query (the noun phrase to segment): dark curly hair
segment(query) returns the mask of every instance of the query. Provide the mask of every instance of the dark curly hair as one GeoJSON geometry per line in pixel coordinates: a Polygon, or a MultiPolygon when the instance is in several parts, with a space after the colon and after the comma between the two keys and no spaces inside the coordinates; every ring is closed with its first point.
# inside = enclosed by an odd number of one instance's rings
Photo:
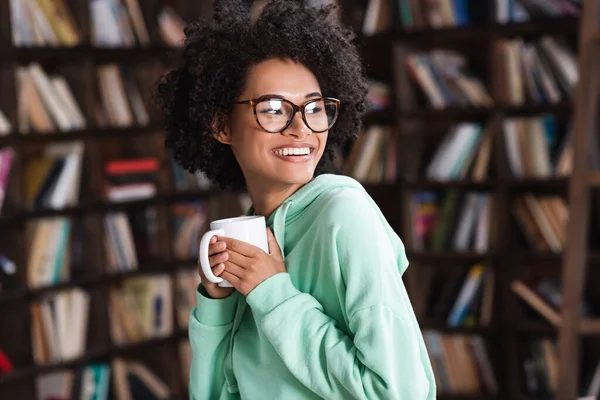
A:
{"type": "MultiPolygon", "coordinates": [[[[213,120],[216,115],[230,115],[233,101],[243,90],[249,68],[265,60],[276,58],[290,59],[305,65],[316,77],[324,95],[341,99],[339,118],[330,131],[324,154],[314,174],[323,173],[333,157],[333,149],[343,145],[356,137],[360,129],[362,116],[367,107],[368,85],[357,49],[353,43],[354,33],[336,22],[336,6],[314,7],[301,0],[272,0],[265,4],[258,17],[252,18],[249,4],[242,0],[216,0],[213,19],[201,19],[188,25],[185,30],[186,39],[179,56],[182,63],[163,77],[157,87],[157,101],[164,114],[166,126],[165,146],[172,150],[174,159],[185,169],[193,173],[199,170],[220,187],[236,190],[245,189],[245,181],[241,170],[229,146],[219,143],[213,136],[213,120]]],[[[223,118],[216,117],[216,129],[223,130],[223,118]]]]}

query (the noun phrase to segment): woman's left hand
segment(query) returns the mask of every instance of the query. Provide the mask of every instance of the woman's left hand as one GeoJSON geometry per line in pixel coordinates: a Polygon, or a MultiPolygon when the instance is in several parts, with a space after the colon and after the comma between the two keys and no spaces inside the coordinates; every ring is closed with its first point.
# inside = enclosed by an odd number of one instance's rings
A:
{"type": "Polygon", "coordinates": [[[284,261],[278,244],[270,228],[267,228],[267,233],[269,252],[268,254],[258,247],[242,241],[226,237],[218,236],[218,241],[226,243],[226,250],[222,252],[222,256],[219,260],[224,264],[225,268],[221,277],[231,283],[235,289],[246,296],[257,286],[269,277],[282,272],[286,272],[284,261]]]}

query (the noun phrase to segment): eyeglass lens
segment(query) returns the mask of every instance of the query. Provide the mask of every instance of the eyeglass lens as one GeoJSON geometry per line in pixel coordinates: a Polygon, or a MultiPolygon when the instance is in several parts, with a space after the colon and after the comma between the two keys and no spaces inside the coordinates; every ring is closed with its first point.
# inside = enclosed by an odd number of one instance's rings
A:
{"type": "MultiPolygon", "coordinates": [[[[278,132],[282,130],[293,117],[293,108],[291,104],[280,99],[266,99],[256,103],[256,112],[258,120],[262,128],[270,132],[278,132]]],[[[325,99],[321,99],[306,103],[304,107],[304,113],[308,127],[314,131],[320,132],[329,129],[334,121],[337,114],[337,103],[333,101],[325,99]]]]}

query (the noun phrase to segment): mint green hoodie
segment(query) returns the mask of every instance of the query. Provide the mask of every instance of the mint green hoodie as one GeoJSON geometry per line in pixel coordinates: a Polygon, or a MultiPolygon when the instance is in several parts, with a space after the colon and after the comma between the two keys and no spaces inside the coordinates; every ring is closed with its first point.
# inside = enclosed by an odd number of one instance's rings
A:
{"type": "Polygon", "coordinates": [[[283,202],[268,219],[267,225],[271,227],[284,256],[287,272],[274,275],[257,286],[246,298],[237,291],[225,299],[209,299],[201,287],[197,296],[198,304],[190,316],[189,336],[193,354],[189,389],[191,399],[282,399],[395,399],[418,400],[435,398],[435,381],[422,336],[401,277],[408,265],[402,242],[386,221],[376,204],[358,182],[347,176],[319,175],[283,202]]]}

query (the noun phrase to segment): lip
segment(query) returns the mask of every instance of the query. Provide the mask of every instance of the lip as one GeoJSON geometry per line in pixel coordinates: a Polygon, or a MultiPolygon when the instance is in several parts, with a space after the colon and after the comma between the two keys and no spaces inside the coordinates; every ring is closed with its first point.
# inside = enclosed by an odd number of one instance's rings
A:
{"type": "Polygon", "coordinates": [[[316,146],[306,143],[299,143],[295,142],[297,143],[283,145],[273,148],[272,151],[284,148],[302,148],[307,147],[311,149],[311,151],[314,151],[315,147],[316,146]]]}
{"type": "Polygon", "coordinates": [[[295,144],[284,145],[273,148],[271,151],[274,156],[286,162],[295,163],[303,163],[312,160],[313,156],[315,152],[315,146],[307,143],[293,143],[295,144]],[[286,148],[306,148],[307,146],[310,150],[308,155],[284,156],[279,155],[275,153],[275,150],[286,148]]]}

